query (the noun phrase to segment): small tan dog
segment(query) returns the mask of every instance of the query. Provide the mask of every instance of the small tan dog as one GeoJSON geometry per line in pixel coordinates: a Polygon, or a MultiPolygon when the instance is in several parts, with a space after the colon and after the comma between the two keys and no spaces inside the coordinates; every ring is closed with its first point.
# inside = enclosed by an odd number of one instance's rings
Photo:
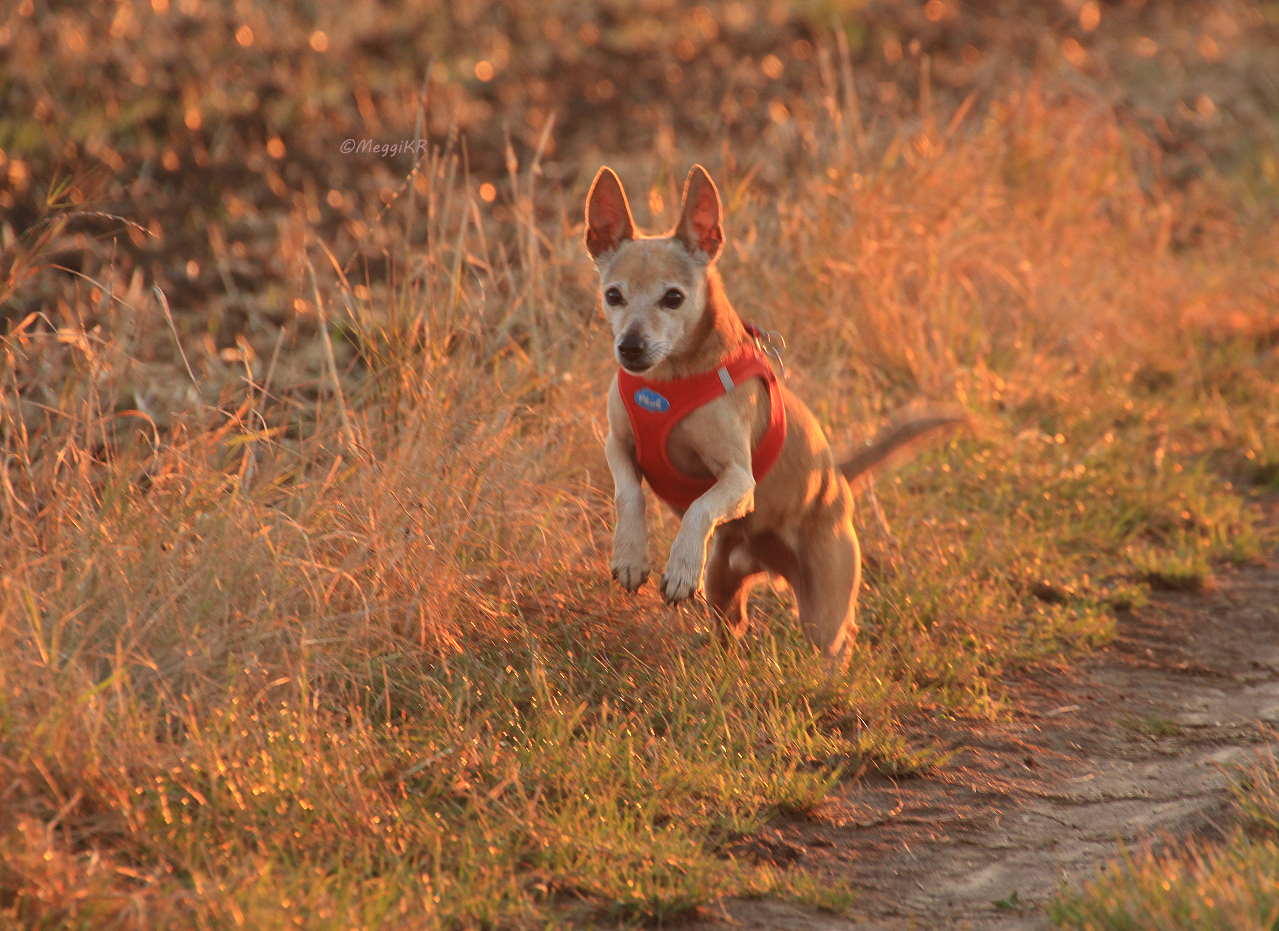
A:
{"type": "Polygon", "coordinates": [[[801,624],[812,642],[829,658],[842,663],[856,634],[855,603],[860,581],[860,552],[852,521],[854,485],[876,467],[937,428],[964,422],[963,416],[949,412],[924,416],[892,428],[852,459],[837,465],[821,428],[805,404],[777,380],[761,348],[759,334],[742,322],[728,301],[715,262],[724,241],[719,193],[705,169],[695,164],[686,181],[680,219],[670,236],[638,237],[618,175],[602,166],[587,197],[585,243],[599,271],[604,312],[612,328],[618,369],[609,393],[606,457],[614,481],[617,513],[612,560],[612,574],[626,590],[637,591],[647,576],[647,530],[641,476],[682,518],[660,584],[668,603],[684,601],[703,587],[731,636],[745,632],[748,588],[768,571],[784,578],[795,593],[801,624]]]}

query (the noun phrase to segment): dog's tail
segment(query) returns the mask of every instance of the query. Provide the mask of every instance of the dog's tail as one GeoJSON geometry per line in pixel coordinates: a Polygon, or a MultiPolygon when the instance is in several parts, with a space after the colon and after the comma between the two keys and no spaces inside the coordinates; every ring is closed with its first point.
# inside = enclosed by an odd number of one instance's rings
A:
{"type": "Polygon", "coordinates": [[[955,406],[932,406],[924,408],[911,408],[898,416],[865,447],[837,466],[855,493],[861,490],[870,482],[873,472],[900,464],[915,454],[927,444],[959,428],[971,426],[971,420],[967,413],[955,406]]]}

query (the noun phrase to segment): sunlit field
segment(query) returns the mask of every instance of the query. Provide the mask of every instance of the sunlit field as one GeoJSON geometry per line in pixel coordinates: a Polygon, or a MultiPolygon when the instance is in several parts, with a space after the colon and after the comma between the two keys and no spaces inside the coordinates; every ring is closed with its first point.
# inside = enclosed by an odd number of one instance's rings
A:
{"type": "MultiPolygon", "coordinates": [[[[0,658],[0,919],[19,926],[486,927],[655,923],[700,914],[724,896],[772,896],[856,915],[858,892],[735,853],[769,819],[812,811],[841,780],[944,769],[926,724],[1010,715],[1008,677],[1037,664],[1062,664],[1108,641],[1118,618],[1158,589],[1196,590],[1274,546],[1256,501],[1279,490],[1279,28],[1273,3],[870,4],[462,3],[411,10],[374,0],[334,7],[172,0],[52,7],[28,1],[0,25],[0,658]],[[586,184],[603,161],[623,174],[639,222],[655,232],[675,221],[679,184],[692,161],[707,163],[722,186],[728,243],[720,268],[741,315],[786,336],[788,377],[842,451],[855,449],[902,406],[921,401],[960,404],[975,427],[878,481],[858,504],[866,567],[859,640],[848,671],[833,678],[799,633],[784,587],[754,597],[755,628],[739,648],[723,648],[704,604],[669,609],[650,585],[631,597],[608,578],[613,492],[601,449],[611,349],[581,231],[586,184]]],[[[661,514],[649,558],[662,560],[677,524],[661,514]]]]}

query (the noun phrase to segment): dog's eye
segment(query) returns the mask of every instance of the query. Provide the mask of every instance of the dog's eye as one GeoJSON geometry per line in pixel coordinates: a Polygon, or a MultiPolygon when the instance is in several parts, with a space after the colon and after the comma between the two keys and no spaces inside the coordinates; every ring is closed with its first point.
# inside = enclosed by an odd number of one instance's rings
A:
{"type": "Polygon", "coordinates": [[[684,300],[684,293],[675,288],[670,288],[664,294],[660,302],[663,307],[670,309],[678,308],[684,300]]]}
{"type": "Polygon", "coordinates": [[[625,303],[621,291],[616,287],[610,287],[604,293],[605,302],[611,306],[618,306],[625,303]]]}

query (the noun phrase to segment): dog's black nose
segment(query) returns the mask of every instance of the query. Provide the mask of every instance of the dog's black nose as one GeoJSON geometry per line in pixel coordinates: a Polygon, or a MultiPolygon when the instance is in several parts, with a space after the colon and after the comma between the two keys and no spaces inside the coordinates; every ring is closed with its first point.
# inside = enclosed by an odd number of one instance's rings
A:
{"type": "Polygon", "coordinates": [[[643,342],[637,335],[627,333],[617,345],[617,352],[620,361],[628,367],[636,367],[642,365],[646,354],[646,350],[643,342]]]}

